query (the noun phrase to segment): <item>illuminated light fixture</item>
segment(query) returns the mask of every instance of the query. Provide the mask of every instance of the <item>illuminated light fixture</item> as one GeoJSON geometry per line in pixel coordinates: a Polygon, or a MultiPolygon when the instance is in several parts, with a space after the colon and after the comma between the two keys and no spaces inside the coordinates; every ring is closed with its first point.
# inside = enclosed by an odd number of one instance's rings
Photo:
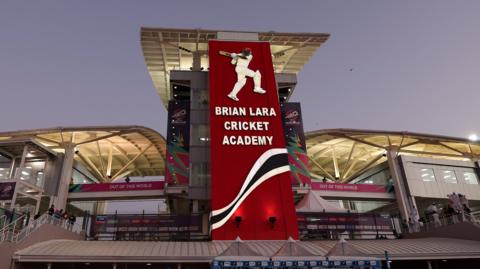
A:
{"type": "Polygon", "coordinates": [[[24,167],[27,169],[31,169],[33,167],[29,166],[24,167]]]}
{"type": "Polygon", "coordinates": [[[151,266],[151,263],[147,263],[146,266],[151,266]]]}
{"type": "Polygon", "coordinates": [[[29,175],[31,174],[25,171],[20,172],[24,175],[29,175]]]}
{"type": "Polygon", "coordinates": [[[277,220],[276,216],[271,216],[268,218],[268,222],[270,223],[272,229],[273,229],[277,220]]]}
{"type": "Polygon", "coordinates": [[[24,177],[20,177],[21,181],[22,180],[26,179],[24,177]]]}
{"type": "Polygon", "coordinates": [[[468,139],[471,141],[478,141],[479,138],[478,138],[477,134],[472,134],[468,136],[468,139]]]}
{"type": "Polygon", "coordinates": [[[240,216],[236,216],[234,219],[235,223],[237,228],[239,228],[240,224],[242,221],[242,217],[240,216]]]}
{"type": "Polygon", "coordinates": [[[2,177],[4,175],[0,173],[0,177],[2,177]]]}

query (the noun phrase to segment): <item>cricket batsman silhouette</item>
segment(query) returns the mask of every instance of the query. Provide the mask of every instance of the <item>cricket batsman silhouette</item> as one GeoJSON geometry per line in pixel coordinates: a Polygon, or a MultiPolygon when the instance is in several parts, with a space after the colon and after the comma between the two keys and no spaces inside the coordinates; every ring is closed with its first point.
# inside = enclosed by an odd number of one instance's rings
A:
{"type": "Polygon", "coordinates": [[[267,91],[261,88],[261,74],[259,70],[255,71],[248,68],[248,66],[251,61],[253,57],[252,53],[250,48],[244,48],[241,53],[231,53],[223,51],[219,51],[219,54],[232,58],[231,64],[236,65],[235,70],[237,74],[237,81],[231,91],[227,96],[231,99],[235,101],[239,101],[237,95],[246,83],[247,77],[253,78],[254,83],[254,87],[253,91],[256,93],[263,94],[267,91]]]}

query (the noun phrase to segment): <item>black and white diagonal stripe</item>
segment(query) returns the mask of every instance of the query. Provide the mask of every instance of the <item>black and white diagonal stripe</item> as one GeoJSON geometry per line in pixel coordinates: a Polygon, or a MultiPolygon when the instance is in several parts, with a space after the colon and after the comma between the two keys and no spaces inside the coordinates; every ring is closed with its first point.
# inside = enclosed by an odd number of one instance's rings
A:
{"type": "Polygon", "coordinates": [[[225,207],[212,211],[211,220],[212,226],[212,230],[216,229],[224,225],[227,221],[241,204],[249,195],[252,192],[263,182],[276,175],[289,171],[288,154],[286,149],[278,148],[269,149],[260,156],[252,167],[240,190],[235,198],[225,207]]]}

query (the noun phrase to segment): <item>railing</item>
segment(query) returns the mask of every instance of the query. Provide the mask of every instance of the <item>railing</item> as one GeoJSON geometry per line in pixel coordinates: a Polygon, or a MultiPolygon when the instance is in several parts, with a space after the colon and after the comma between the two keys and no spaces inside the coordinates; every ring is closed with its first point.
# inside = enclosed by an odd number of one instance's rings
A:
{"type": "Polygon", "coordinates": [[[83,233],[82,226],[76,223],[70,224],[67,220],[56,218],[47,214],[44,214],[37,219],[32,221],[27,225],[19,229],[17,227],[19,223],[16,222],[24,220],[23,217],[10,224],[0,231],[0,242],[7,241],[18,243],[40,228],[43,224],[51,224],[69,231],[80,234],[83,233]]]}
{"type": "Polygon", "coordinates": [[[395,239],[398,235],[396,232],[395,222],[393,216],[382,214],[360,213],[328,213],[319,212],[315,213],[297,213],[297,221],[301,240],[310,240],[333,239],[345,238],[354,239],[395,239]]]}
{"type": "Polygon", "coordinates": [[[182,216],[178,215],[154,214],[109,214],[105,215],[94,215],[88,217],[87,238],[91,240],[109,240],[132,241],[177,241],[181,240],[196,241],[205,241],[209,239],[209,235],[203,232],[203,226],[202,215],[196,214],[182,216]]]}
{"type": "Polygon", "coordinates": [[[480,224],[480,212],[476,212],[471,214],[465,213],[461,213],[455,214],[448,216],[444,216],[440,217],[436,220],[432,218],[427,221],[423,222],[420,221],[411,223],[408,224],[408,227],[404,227],[403,232],[408,233],[427,232],[441,227],[445,227],[451,225],[464,222],[470,222],[476,224],[480,224]]]}
{"type": "Polygon", "coordinates": [[[26,215],[23,215],[7,225],[4,226],[0,231],[0,243],[4,241],[12,241],[18,231],[20,231],[23,227],[25,221],[26,215]]]}
{"type": "Polygon", "coordinates": [[[1,217],[0,215],[0,230],[2,230],[7,224],[7,217],[6,215],[2,215],[1,217]]]}

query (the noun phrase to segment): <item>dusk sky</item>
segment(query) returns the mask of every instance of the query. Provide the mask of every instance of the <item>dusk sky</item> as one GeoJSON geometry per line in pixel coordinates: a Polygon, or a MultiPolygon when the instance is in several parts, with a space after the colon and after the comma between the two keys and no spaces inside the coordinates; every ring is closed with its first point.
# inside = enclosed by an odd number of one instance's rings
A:
{"type": "Polygon", "coordinates": [[[420,132],[463,137],[480,132],[478,117],[480,113],[480,1],[256,1],[1,1],[0,6],[0,69],[1,113],[0,131],[66,126],[99,125],[141,125],[155,129],[166,135],[166,112],[147,72],[140,46],[140,27],[200,28],[245,31],[308,32],[330,33],[331,37],[319,50],[299,74],[299,81],[292,101],[301,101],[306,131],[330,128],[349,128],[420,132]]]}

